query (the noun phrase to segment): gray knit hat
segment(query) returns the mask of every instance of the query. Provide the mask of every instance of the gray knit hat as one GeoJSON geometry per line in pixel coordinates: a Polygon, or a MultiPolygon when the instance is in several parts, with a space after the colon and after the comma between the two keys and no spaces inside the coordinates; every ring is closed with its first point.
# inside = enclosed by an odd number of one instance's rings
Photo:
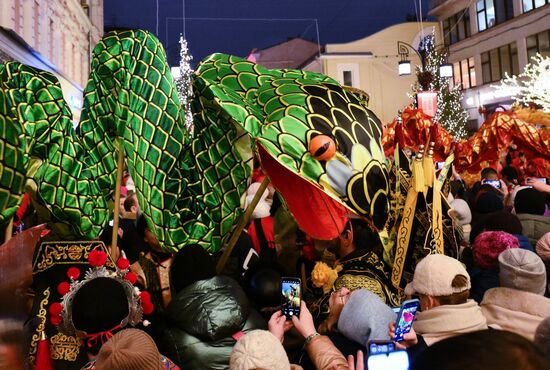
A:
{"type": "Polygon", "coordinates": [[[499,277],[501,286],[544,295],[546,290],[546,271],[545,266],[541,258],[536,253],[523,249],[515,248],[506,250],[500,254],[498,258],[500,269],[499,277]]]}
{"type": "Polygon", "coordinates": [[[230,370],[237,370],[268,369],[273,370],[289,370],[291,369],[288,357],[280,341],[272,334],[268,331],[264,330],[253,330],[244,335],[234,346],[230,359],[230,370]]]}
{"type": "Polygon", "coordinates": [[[345,336],[366,347],[368,340],[389,340],[388,331],[388,326],[390,322],[395,321],[396,315],[381,299],[380,297],[366,289],[362,289],[354,291],[342,311],[338,323],[338,330],[345,336]]]}
{"type": "Polygon", "coordinates": [[[162,358],[154,341],[148,334],[141,330],[130,328],[121,331],[116,334],[105,343],[101,348],[98,354],[95,366],[97,370],[159,370],[163,369],[162,362],[162,358]]]}

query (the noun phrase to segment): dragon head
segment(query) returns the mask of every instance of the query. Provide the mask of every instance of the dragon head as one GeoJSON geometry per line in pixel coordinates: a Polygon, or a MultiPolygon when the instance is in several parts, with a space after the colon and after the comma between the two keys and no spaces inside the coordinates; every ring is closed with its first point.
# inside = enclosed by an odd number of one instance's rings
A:
{"type": "Polygon", "coordinates": [[[196,78],[202,80],[201,84],[212,92],[219,107],[248,131],[255,140],[262,167],[284,199],[303,230],[318,239],[330,239],[336,237],[342,230],[346,222],[345,216],[351,213],[363,217],[377,230],[383,229],[387,221],[389,208],[389,179],[381,143],[382,126],[378,118],[365,107],[364,99],[322,74],[296,70],[269,70],[244,59],[221,54],[214,54],[203,61],[197,69],[196,78]]]}

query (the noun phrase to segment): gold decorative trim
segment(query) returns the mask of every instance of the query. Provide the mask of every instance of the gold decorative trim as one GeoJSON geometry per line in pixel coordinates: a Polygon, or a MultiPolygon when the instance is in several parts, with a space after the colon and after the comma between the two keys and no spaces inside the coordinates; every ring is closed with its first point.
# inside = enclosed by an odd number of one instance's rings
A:
{"type": "Polygon", "coordinates": [[[48,305],[50,294],[50,287],[43,291],[44,297],[41,301],[39,307],[40,307],[38,312],[37,317],[41,319],[39,324],[35,332],[32,337],[31,342],[29,354],[29,360],[31,364],[34,364],[38,341],[40,340],[41,333],[46,330],[45,329],[47,312],[46,307],[48,305]]]}
{"type": "Polygon", "coordinates": [[[68,336],[62,333],[59,333],[50,338],[50,343],[51,357],[55,360],[64,360],[73,362],[77,360],[78,355],[80,351],[81,341],[77,337],[73,336],[68,336]]]}
{"type": "Polygon", "coordinates": [[[76,241],[74,242],[58,241],[52,242],[44,242],[40,244],[36,259],[33,262],[33,275],[42,272],[55,265],[66,264],[87,263],[87,258],[90,252],[96,249],[99,249],[107,253],[109,257],[107,261],[106,266],[114,269],[115,265],[106,248],[103,242],[99,241],[76,241]]]}

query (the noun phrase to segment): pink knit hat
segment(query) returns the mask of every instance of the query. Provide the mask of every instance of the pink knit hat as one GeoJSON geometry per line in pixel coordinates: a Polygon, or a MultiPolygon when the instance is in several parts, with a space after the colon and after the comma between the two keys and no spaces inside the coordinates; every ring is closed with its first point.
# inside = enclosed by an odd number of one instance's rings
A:
{"type": "Polygon", "coordinates": [[[499,267],[498,258],[499,254],[505,250],[513,248],[519,248],[519,242],[517,238],[511,234],[501,231],[486,231],[477,236],[472,246],[474,261],[477,266],[484,269],[495,269],[499,267]]]}
{"type": "Polygon", "coordinates": [[[536,244],[536,253],[540,256],[543,261],[550,261],[550,232],[548,232],[541,237],[536,244]]]}

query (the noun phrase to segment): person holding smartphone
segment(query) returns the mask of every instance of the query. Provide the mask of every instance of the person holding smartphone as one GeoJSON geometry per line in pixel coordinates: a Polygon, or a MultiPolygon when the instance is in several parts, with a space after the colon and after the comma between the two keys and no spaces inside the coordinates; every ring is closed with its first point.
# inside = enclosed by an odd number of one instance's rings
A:
{"type": "MultiPolygon", "coordinates": [[[[461,263],[456,259],[440,254],[433,254],[427,256],[418,263],[415,270],[413,280],[405,287],[405,293],[409,296],[415,295],[419,297],[420,305],[422,311],[417,314],[413,327],[410,332],[404,334],[403,339],[395,345],[399,348],[406,348],[415,345],[419,348],[427,346],[449,337],[468,332],[487,329],[487,321],[477,303],[473,300],[469,299],[470,277],[461,263]]],[[[390,338],[395,339],[395,323],[390,323],[389,328],[390,338]]]]}

